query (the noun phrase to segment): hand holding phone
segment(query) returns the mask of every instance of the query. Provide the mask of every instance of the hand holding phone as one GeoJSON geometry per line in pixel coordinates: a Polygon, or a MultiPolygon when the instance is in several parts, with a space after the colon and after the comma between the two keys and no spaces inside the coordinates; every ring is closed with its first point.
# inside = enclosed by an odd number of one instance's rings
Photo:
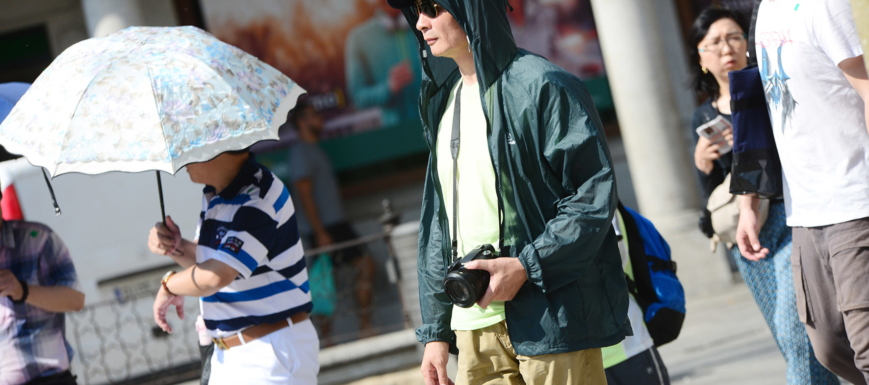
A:
{"type": "Polygon", "coordinates": [[[723,155],[732,151],[732,147],[728,139],[728,135],[732,135],[732,124],[720,115],[719,114],[716,118],[702,125],[696,129],[697,134],[708,139],[712,144],[720,146],[718,152],[723,155]]]}

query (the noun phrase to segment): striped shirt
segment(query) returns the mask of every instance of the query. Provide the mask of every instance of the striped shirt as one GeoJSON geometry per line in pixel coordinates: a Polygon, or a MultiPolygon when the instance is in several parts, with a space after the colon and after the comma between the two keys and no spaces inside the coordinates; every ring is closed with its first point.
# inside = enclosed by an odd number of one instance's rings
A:
{"type": "Polygon", "coordinates": [[[207,186],[204,191],[203,206],[197,231],[198,243],[196,254],[197,264],[212,259],[222,262],[240,272],[235,281],[211,296],[200,298],[201,312],[208,330],[215,337],[224,336],[253,325],[276,322],[312,308],[304,257],[292,201],[284,184],[267,169],[255,162],[252,155],[229,186],[216,195],[214,187],[207,186]]]}
{"type": "MultiPolygon", "coordinates": [[[[35,379],[60,373],[69,369],[73,351],[65,338],[65,314],[47,311],[28,304],[13,304],[9,298],[1,297],[0,302],[0,384],[5,385],[23,384],[35,379]]],[[[46,226],[36,223],[21,221],[3,221],[0,227],[0,269],[10,270],[15,276],[31,285],[48,286],[61,286],[79,290],[76,272],[68,250],[58,236],[46,226]]]]}

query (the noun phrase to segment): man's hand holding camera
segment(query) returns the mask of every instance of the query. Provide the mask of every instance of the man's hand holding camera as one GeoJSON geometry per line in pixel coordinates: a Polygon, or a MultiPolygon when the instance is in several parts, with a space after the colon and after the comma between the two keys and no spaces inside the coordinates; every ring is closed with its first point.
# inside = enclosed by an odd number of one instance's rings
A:
{"type": "Polygon", "coordinates": [[[527,279],[525,268],[521,263],[518,258],[495,258],[497,259],[480,260],[476,260],[466,263],[464,267],[471,270],[483,270],[488,271],[491,275],[489,284],[482,298],[477,302],[480,307],[485,309],[493,301],[508,301],[513,299],[524,283],[527,279]]]}

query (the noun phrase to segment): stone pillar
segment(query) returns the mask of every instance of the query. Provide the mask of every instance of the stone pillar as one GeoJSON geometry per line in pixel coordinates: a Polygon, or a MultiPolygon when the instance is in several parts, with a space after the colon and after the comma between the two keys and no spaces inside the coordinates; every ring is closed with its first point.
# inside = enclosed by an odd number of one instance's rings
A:
{"type": "Polygon", "coordinates": [[[689,143],[686,138],[693,101],[687,82],[687,64],[683,41],[678,28],[670,24],[677,20],[672,0],[591,0],[608,77],[612,91],[632,180],[641,212],[659,227],[695,227],[699,203],[698,190],[689,143]]]}
{"type": "Polygon", "coordinates": [[[102,37],[118,31],[130,26],[144,25],[142,16],[138,1],[134,0],[82,0],[85,19],[88,27],[88,32],[91,37],[102,37]]]}
{"type": "Polygon", "coordinates": [[[851,0],[851,4],[855,23],[857,27],[860,36],[864,54],[864,64],[869,72],[869,59],[866,58],[866,53],[869,52],[869,0],[851,0]]]}

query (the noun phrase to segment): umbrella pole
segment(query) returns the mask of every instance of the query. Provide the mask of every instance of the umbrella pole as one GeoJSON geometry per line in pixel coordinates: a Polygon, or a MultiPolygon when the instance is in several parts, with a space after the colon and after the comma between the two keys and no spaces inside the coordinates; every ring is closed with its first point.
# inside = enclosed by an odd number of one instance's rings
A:
{"type": "Polygon", "coordinates": [[[162,184],[160,172],[156,171],[157,182],[158,188],[159,198],[163,225],[166,226],[166,217],[164,204],[162,184]]]}

